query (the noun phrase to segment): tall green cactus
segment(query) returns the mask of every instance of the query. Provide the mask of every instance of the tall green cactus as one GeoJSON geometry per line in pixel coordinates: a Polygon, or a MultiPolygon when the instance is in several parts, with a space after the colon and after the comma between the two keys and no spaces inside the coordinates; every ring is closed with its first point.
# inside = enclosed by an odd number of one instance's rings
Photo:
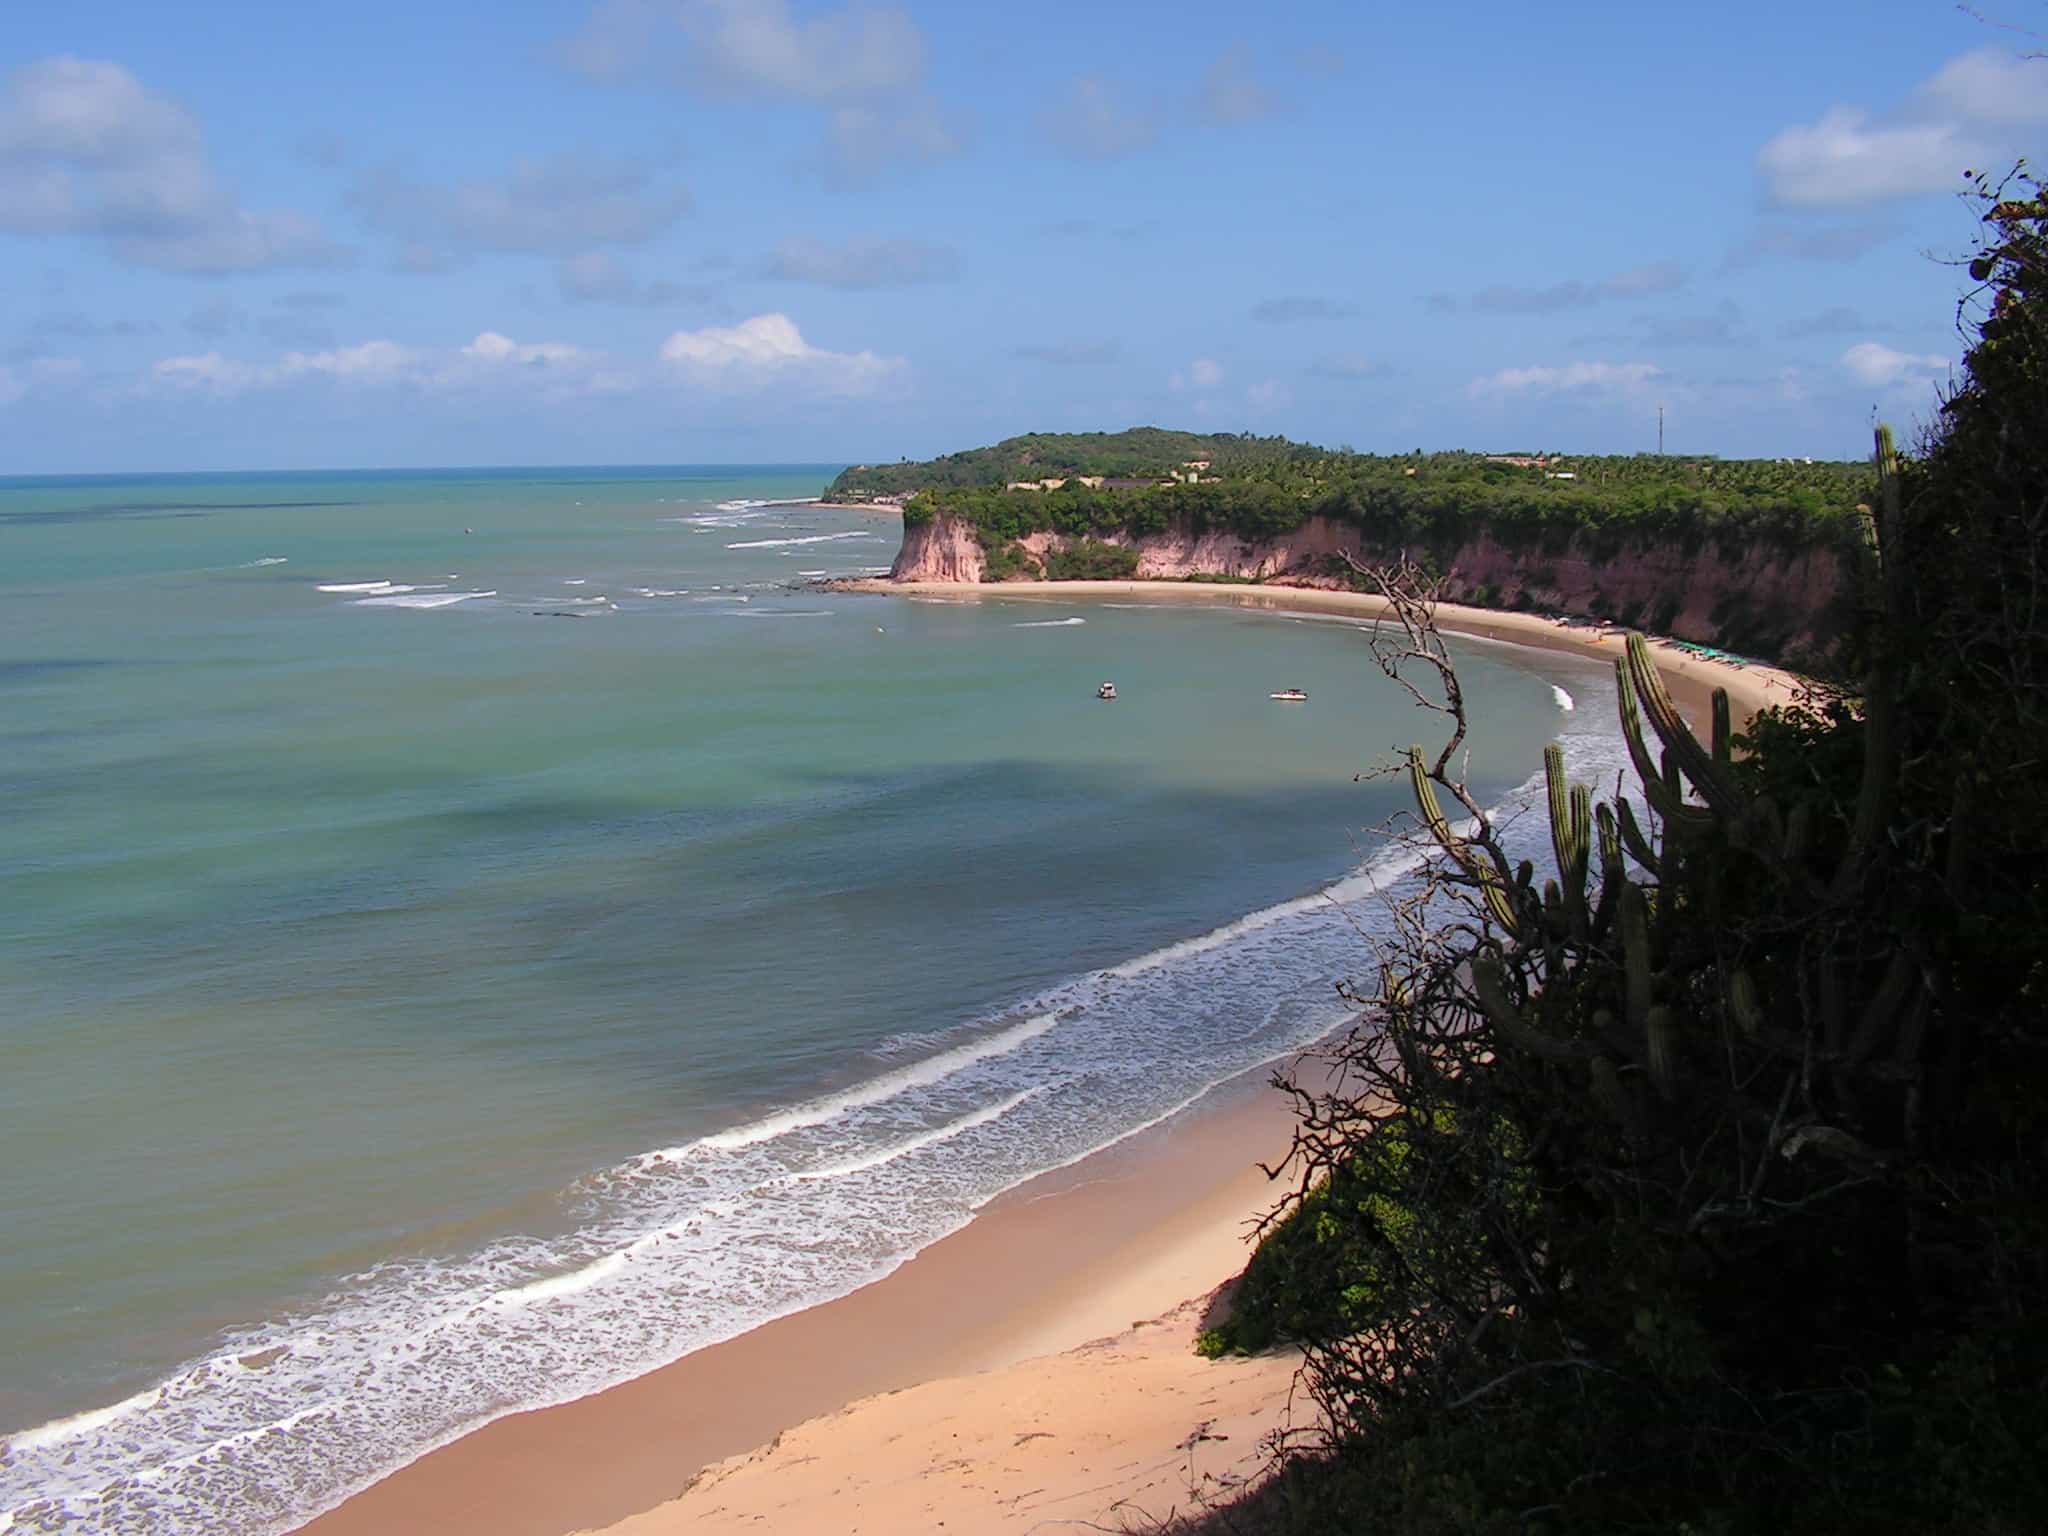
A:
{"type": "Polygon", "coordinates": [[[1453,830],[1440,807],[1421,746],[1413,744],[1408,751],[1411,785],[1422,818],[1431,835],[1481,891],[1491,916],[1504,933],[1513,936],[1520,927],[1502,872],[1491,859],[1474,852],[1470,843],[1453,830]]]}
{"type": "Polygon", "coordinates": [[[1544,757],[1552,843],[1558,870],[1562,905],[1570,936],[1583,943],[1590,932],[1591,920],[1587,897],[1587,880],[1590,863],[1592,819],[1590,792],[1586,785],[1567,782],[1561,746],[1553,743],[1545,747],[1544,757]]]}
{"type": "Polygon", "coordinates": [[[1897,774],[1895,731],[1897,669],[1893,650],[1903,632],[1902,597],[1899,587],[1904,532],[1900,464],[1890,428],[1881,424],[1875,429],[1875,463],[1879,485],[1874,524],[1874,580],[1866,583],[1866,631],[1874,636],[1873,659],[1865,683],[1863,703],[1864,767],[1847,850],[1833,882],[1833,895],[1842,900],[1853,890],[1876,849],[1883,828],[1889,819],[1897,774]]]}

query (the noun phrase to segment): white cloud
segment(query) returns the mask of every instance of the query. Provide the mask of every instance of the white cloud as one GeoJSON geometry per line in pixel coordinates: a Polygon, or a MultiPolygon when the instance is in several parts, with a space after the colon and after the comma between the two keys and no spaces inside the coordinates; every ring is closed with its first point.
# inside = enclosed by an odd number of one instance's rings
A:
{"type": "Polygon", "coordinates": [[[1892,388],[1922,386],[1947,376],[1951,367],[1950,359],[1937,354],[1908,354],[1873,341],[1865,341],[1852,346],[1841,355],[1841,364],[1859,383],[1875,388],[1892,388]]]}
{"type": "Polygon", "coordinates": [[[1095,74],[1072,80],[1059,100],[1047,109],[1044,119],[1053,142],[1069,154],[1083,159],[1108,160],[1125,157],[1150,147],[1159,137],[1158,113],[1148,105],[1131,103],[1130,88],[1095,74]]]}
{"type": "Polygon", "coordinates": [[[1873,123],[1866,111],[1850,107],[1835,107],[1813,125],[1786,128],[1759,151],[1758,163],[1771,200],[1784,206],[1848,207],[1958,186],[1961,173],[1980,157],[1980,146],[1965,139],[1961,124],[1935,121],[1886,126],[1873,123]]]}
{"type": "Polygon", "coordinates": [[[26,386],[14,369],[0,364],[0,406],[10,405],[22,399],[26,393],[26,386]]]}
{"type": "Polygon", "coordinates": [[[851,8],[798,21],[786,0],[600,0],[583,29],[564,48],[571,68],[601,81],[677,75],[704,92],[733,98],[771,95],[820,102],[878,96],[916,86],[925,71],[923,36],[905,12],[896,8],[851,8]]]}
{"type": "Polygon", "coordinates": [[[1182,392],[1191,388],[1200,390],[1213,389],[1221,385],[1225,376],[1223,367],[1213,359],[1201,358],[1194,360],[1185,371],[1176,371],[1169,377],[1169,387],[1176,392],[1182,392]]]}
{"type": "Polygon", "coordinates": [[[852,239],[837,245],[809,237],[785,239],[764,266],[763,275],[775,279],[811,283],[843,289],[863,289],[920,284],[946,280],[959,274],[960,256],[952,247],[910,240],[852,239]]]}
{"type": "Polygon", "coordinates": [[[333,265],[346,258],[312,219],[291,212],[257,213],[240,208],[207,159],[202,129],[191,114],[114,63],[61,56],[40,60],[13,73],[0,97],[0,232],[30,235],[80,235],[104,238],[123,263],[174,272],[210,275],[287,267],[333,265]]]}
{"type": "Polygon", "coordinates": [[[2048,65],[2037,55],[2025,58],[1992,47],[1970,52],[1951,60],[1917,92],[1918,104],[1932,112],[1992,124],[2023,125],[2048,121],[2048,65]]]}
{"type": "Polygon", "coordinates": [[[1292,401],[1291,392],[1279,381],[1267,378],[1252,385],[1246,391],[1247,404],[1258,410],[1273,410],[1285,407],[1292,401]]]}
{"type": "Polygon", "coordinates": [[[2024,147],[2015,130],[2048,120],[2048,62],[1985,48],[1952,59],[1895,111],[1880,117],[1857,105],[1834,105],[1813,124],[1788,126],[1759,150],[1758,169],[1771,202],[1790,207],[1851,207],[1958,187],[1965,169],[1996,170],[2024,147]]]}
{"type": "Polygon", "coordinates": [[[522,345],[499,333],[487,331],[478,335],[473,342],[461,349],[463,356],[492,365],[557,365],[577,362],[587,355],[580,349],[567,343],[539,343],[522,345]]]}
{"type": "Polygon", "coordinates": [[[923,34],[903,8],[854,5],[798,17],[787,0],[600,0],[579,33],[561,50],[568,67],[600,83],[672,85],[715,100],[789,101],[827,111],[825,155],[828,168],[839,174],[868,175],[888,163],[929,161],[956,152],[962,136],[923,87],[928,59],[923,34]]]}
{"type": "Polygon", "coordinates": [[[389,340],[374,340],[357,345],[318,352],[289,352],[273,363],[259,363],[226,357],[218,351],[164,358],[154,366],[154,377],[165,385],[226,395],[276,387],[305,378],[322,378],[351,383],[391,383],[416,374],[424,360],[423,355],[389,340]]]}
{"type": "Polygon", "coordinates": [[[785,314],[768,312],[733,326],[674,332],[661,346],[661,360],[693,383],[717,390],[748,390],[772,383],[788,383],[838,397],[874,393],[906,366],[902,359],[881,357],[871,351],[840,353],[818,348],[805,341],[794,322],[785,314]]]}
{"type": "Polygon", "coordinates": [[[446,265],[446,252],[482,249],[526,253],[571,254],[599,245],[643,243],[667,231],[692,205],[686,189],[662,183],[647,165],[586,154],[564,154],[541,160],[521,161],[504,175],[469,178],[447,183],[419,180],[391,165],[362,173],[351,188],[350,200],[370,224],[405,241],[401,264],[408,270],[435,271],[446,265]]]}
{"type": "Polygon", "coordinates": [[[1663,376],[1662,370],[1648,363],[1614,363],[1595,361],[1562,365],[1504,369],[1471,382],[1467,392],[1474,399],[1515,396],[1551,396],[1565,394],[1636,394],[1663,376]]]}
{"type": "Polygon", "coordinates": [[[503,384],[539,388],[554,396],[612,392],[630,386],[630,377],[607,367],[602,356],[563,342],[520,343],[500,333],[486,330],[460,349],[422,350],[383,338],[321,351],[291,351],[270,362],[227,357],[218,351],[164,358],[155,364],[150,377],[159,387],[226,397],[320,381],[356,388],[405,387],[433,393],[451,393],[503,384]]]}

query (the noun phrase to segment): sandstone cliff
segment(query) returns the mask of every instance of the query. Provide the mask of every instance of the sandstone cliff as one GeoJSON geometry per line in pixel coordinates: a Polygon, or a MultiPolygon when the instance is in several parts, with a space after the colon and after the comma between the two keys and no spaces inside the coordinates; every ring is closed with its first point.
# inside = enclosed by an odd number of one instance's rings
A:
{"type": "MultiPolygon", "coordinates": [[[[1848,573],[1841,554],[1824,547],[1791,554],[1768,544],[1732,554],[1707,543],[1691,550],[1673,542],[1631,542],[1599,551],[1582,535],[1552,550],[1510,549],[1482,533],[1449,551],[1408,551],[1447,577],[1446,598],[1463,603],[1611,619],[1675,637],[1814,667],[1830,655],[1839,631],[1848,573]]],[[[1168,533],[1132,540],[1121,534],[1104,535],[1102,542],[1137,547],[1137,578],[1171,580],[1210,576],[1286,585],[1338,588],[1353,585],[1345,554],[1368,564],[1388,562],[1404,552],[1398,547],[1374,547],[1354,525],[1314,517],[1282,538],[1252,542],[1228,533],[1168,533]]],[[[907,527],[890,575],[893,580],[981,583],[989,560],[971,525],[941,516],[907,527]]],[[[1016,544],[1032,566],[1070,542],[1061,535],[1039,532],[1016,544]]]]}

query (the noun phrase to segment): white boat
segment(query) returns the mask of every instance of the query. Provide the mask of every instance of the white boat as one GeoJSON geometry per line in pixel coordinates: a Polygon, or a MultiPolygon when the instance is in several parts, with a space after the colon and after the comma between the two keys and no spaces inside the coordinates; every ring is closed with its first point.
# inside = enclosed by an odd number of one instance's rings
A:
{"type": "Polygon", "coordinates": [[[1296,688],[1290,688],[1270,693],[1269,698],[1276,701],[1289,702],[1306,702],[1308,698],[1306,691],[1296,688]]]}
{"type": "Polygon", "coordinates": [[[1104,681],[1099,685],[1096,697],[1101,700],[1114,700],[1118,697],[1115,683],[1108,681],[1104,681]]]}

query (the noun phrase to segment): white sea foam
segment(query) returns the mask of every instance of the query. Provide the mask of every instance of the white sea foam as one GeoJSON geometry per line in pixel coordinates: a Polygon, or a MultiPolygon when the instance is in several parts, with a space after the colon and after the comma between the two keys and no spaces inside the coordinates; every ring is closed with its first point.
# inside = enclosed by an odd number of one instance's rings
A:
{"type": "Polygon", "coordinates": [[[767,507],[816,505],[816,498],[739,499],[718,503],[717,510],[724,512],[735,512],[752,511],[767,507]]]}
{"type": "Polygon", "coordinates": [[[1575,702],[1572,695],[1563,687],[1553,684],[1552,691],[1555,702],[1562,711],[1571,712],[1575,710],[1575,702]]]}
{"type": "Polygon", "coordinates": [[[288,557],[276,556],[265,556],[246,562],[237,568],[248,569],[266,567],[289,563],[288,557]]]}
{"type": "Polygon", "coordinates": [[[613,1252],[576,1270],[499,1291],[492,1299],[494,1303],[506,1306],[517,1306],[574,1295],[600,1284],[621,1272],[629,1261],[626,1252],[613,1252]]]}
{"type": "Polygon", "coordinates": [[[11,1436],[5,1441],[11,1455],[44,1449],[91,1434],[131,1413],[156,1403],[162,1396],[164,1388],[152,1387],[111,1405],[60,1418],[11,1436]]]}
{"type": "Polygon", "coordinates": [[[671,598],[689,595],[689,589],[664,589],[643,587],[627,588],[630,595],[651,598],[671,598]]]}
{"type": "Polygon", "coordinates": [[[317,591],[325,593],[367,593],[390,592],[396,590],[411,590],[411,588],[400,588],[390,581],[381,579],[369,581],[320,584],[316,587],[317,591]]]}
{"type": "Polygon", "coordinates": [[[877,536],[867,531],[848,532],[735,542],[725,545],[729,549],[751,549],[805,545],[846,540],[871,539],[877,536]]]}
{"type": "Polygon", "coordinates": [[[856,1158],[822,1167],[802,1170],[791,1176],[797,1181],[804,1182],[841,1178],[879,1168],[931,1146],[941,1144],[1001,1118],[1024,1103],[1047,1091],[1047,1085],[1040,1084],[1020,1091],[996,1103],[971,1112],[948,1124],[856,1158]]]}
{"type": "Polygon", "coordinates": [[[420,592],[409,595],[379,595],[355,599],[355,606],[372,606],[427,610],[443,608],[479,599],[491,598],[498,595],[495,590],[464,592],[420,592]]]}
{"type": "Polygon", "coordinates": [[[572,586],[581,586],[587,584],[587,578],[564,578],[560,584],[572,586]]]}
{"type": "Polygon", "coordinates": [[[694,1146],[730,1151],[773,1140],[793,1131],[829,1123],[857,1109],[887,1101],[913,1088],[934,1086],[976,1064],[1010,1054],[1056,1027],[1058,1017],[1048,1013],[1023,1021],[997,1033],[967,1042],[934,1056],[848,1089],[700,1139],[689,1145],[651,1155],[668,1160],[688,1153],[694,1146]]]}
{"type": "Polygon", "coordinates": [[[1068,627],[1084,625],[1087,621],[1079,615],[1058,620],[1042,621],[1030,621],[1014,623],[1011,627],[1026,628],[1055,627],[1068,627]]]}

